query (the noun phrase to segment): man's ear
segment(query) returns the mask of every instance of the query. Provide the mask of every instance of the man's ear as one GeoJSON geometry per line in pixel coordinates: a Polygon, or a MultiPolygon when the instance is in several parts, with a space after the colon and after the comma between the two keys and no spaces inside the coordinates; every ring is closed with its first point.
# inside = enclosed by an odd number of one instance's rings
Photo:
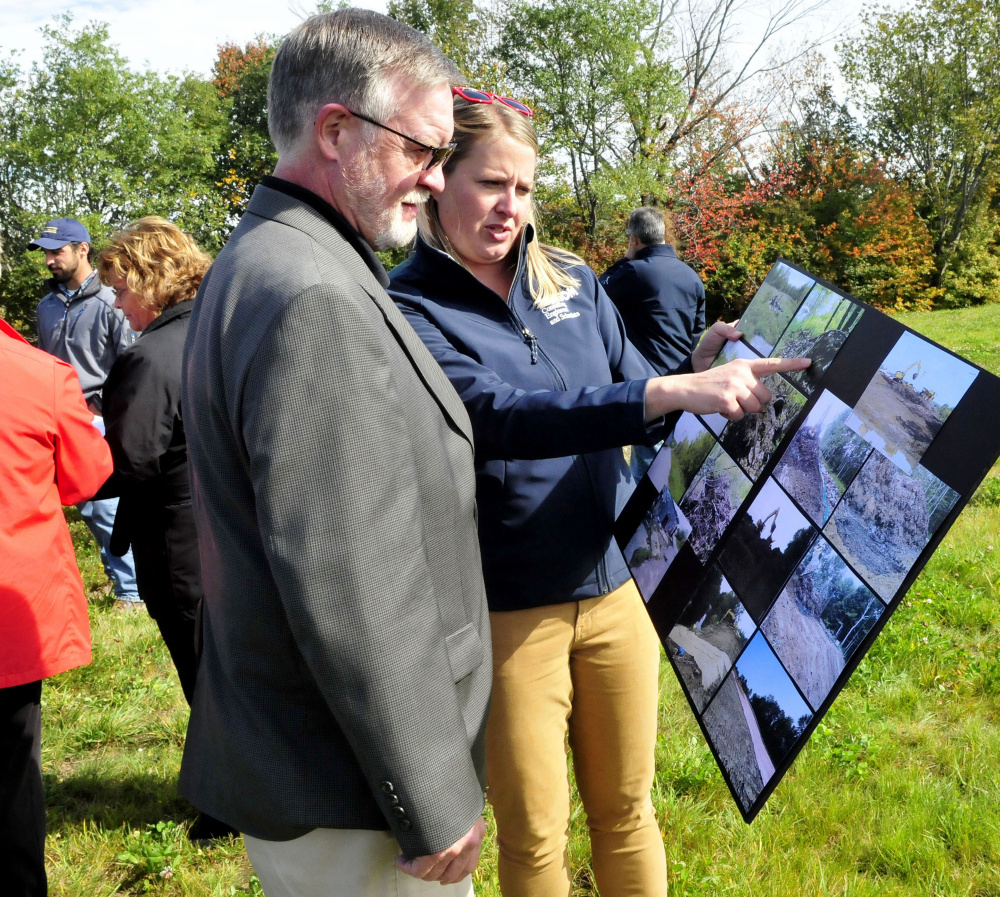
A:
{"type": "Polygon", "coordinates": [[[318,149],[323,158],[329,161],[337,161],[344,149],[345,127],[352,117],[347,108],[340,104],[330,103],[319,108],[314,121],[314,137],[318,149]]]}

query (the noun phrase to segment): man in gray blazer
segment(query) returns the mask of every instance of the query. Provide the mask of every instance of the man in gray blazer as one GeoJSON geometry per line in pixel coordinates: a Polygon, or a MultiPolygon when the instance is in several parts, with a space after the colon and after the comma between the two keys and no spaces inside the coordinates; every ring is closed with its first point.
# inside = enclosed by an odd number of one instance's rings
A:
{"type": "Polygon", "coordinates": [[[488,622],[477,541],[471,428],[465,410],[445,376],[383,290],[389,281],[374,251],[412,240],[418,204],[443,188],[442,164],[452,139],[451,64],[424,36],[376,12],[350,8],[308,19],[283,41],[274,63],[269,90],[269,127],[280,158],[273,177],[266,178],[199,290],[186,346],[183,404],[204,575],[203,647],[180,779],[181,791],[201,809],[242,831],[266,895],[469,893],[483,835],[483,742],[491,676],[488,622]]]}

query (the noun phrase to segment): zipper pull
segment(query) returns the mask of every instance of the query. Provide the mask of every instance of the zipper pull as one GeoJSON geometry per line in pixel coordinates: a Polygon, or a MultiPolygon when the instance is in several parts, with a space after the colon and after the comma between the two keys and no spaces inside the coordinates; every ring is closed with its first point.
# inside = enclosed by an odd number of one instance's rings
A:
{"type": "Polygon", "coordinates": [[[531,354],[531,364],[536,364],[538,360],[537,343],[537,339],[526,327],[522,327],[523,335],[527,344],[529,345],[531,354]]]}

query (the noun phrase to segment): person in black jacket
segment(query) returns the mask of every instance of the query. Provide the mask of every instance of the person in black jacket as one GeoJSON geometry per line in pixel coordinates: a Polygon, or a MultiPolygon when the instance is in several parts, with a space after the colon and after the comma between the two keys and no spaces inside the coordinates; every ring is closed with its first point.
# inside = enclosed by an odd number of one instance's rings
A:
{"type": "Polygon", "coordinates": [[[467,88],[454,88],[455,152],[445,166],[445,189],[424,203],[415,253],[390,274],[390,294],[454,385],[470,416],[474,435],[479,529],[493,645],[493,696],[487,728],[489,796],[497,823],[500,885],[505,897],[569,897],[572,877],[566,848],[570,816],[566,738],[572,747],[576,780],[586,810],[597,886],[604,897],[655,897],[666,894],[665,852],[650,797],[654,771],[660,645],[612,535],[612,526],[633,485],[620,446],[660,437],[665,415],[682,409],[739,418],[771,399],[760,378],[778,370],[805,367],[809,361],[768,359],[708,367],[727,338],[739,338],[735,326],[716,324],[680,374],[659,378],[626,338],[622,321],[591,270],[579,259],[535,240],[532,205],[537,146],[529,109],[514,100],[467,88]]]}
{"type": "Polygon", "coordinates": [[[627,223],[628,247],[625,255],[600,276],[600,282],[620,313],[629,339],[660,374],[671,374],[693,351],[705,327],[705,291],[703,283],[695,271],[678,258],[673,246],[666,243],[667,222],[661,210],[642,206],[632,212],[627,223]]]}
{"type": "Polygon", "coordinates": [[[116,490],[121,496],[112,536],[112,551],[121,554],[132,546],[140,595],[166,642],[189,705],[193,696],[197,664],[195,641],[196,610],[202,594],[199,552],[188,477],[187,451],[180,405],[183,349],[195,293],[212,260],[188,235],[164,219],[150,215],[131,224],[113,237],[110,245],[98,255],[97,265],[102,281],[115,291],[115,303],[141,338],[115,361],[104,387],[105,432],[114,458],[115,474],[101,494],[116,490]]]}

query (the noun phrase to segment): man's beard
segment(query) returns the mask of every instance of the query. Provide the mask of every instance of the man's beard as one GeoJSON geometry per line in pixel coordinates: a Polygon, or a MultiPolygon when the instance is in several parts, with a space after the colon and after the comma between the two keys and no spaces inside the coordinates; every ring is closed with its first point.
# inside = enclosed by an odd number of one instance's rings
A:
{"type": "Polygon", "coordinates": [[[58,273],[54,272],[50,269],[50,273],[54,281],[60,284],[64,284],[73,279],[79,267],[79,262],[77,262],[70,267],[63,265],[58,273]]]}
{"type": "Polygon", "coordinates": [[[419,205],[429,197],[430,191],[418,188],[396,201],[389,203],[385,177],[375,162],[374,152],[366,149],[344,171],[344,183],[347,200],[367,242],[377,251],[387,250],[407,245],[415,239],[417,228],[416,221],[404,221],[402,215],[402,204],[407,203],[419,205]]]}

